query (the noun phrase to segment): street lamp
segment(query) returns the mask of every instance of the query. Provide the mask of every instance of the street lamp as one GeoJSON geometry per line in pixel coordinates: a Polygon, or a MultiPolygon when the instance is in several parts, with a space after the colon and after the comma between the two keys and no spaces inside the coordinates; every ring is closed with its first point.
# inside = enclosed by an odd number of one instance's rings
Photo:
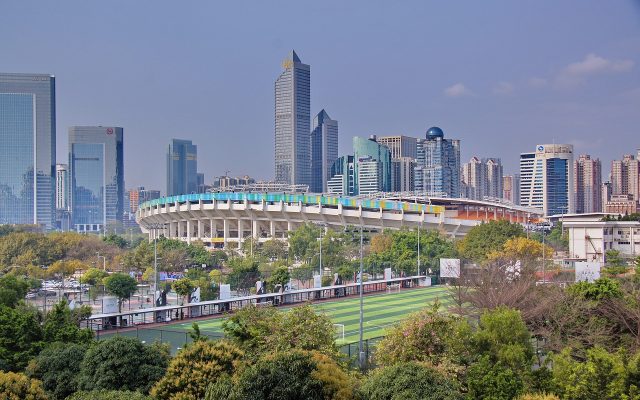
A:
{"type": "Polygon", "coordinates": [[[158,261],[157,252],[157,230],[165,227],[165,223],[153,223],[149,225],[149,228],[154,230],[154,283],[153,288],[154,300],[155,302],[155,297],[157,290],[158,282],[157,259],[158,261]]]}

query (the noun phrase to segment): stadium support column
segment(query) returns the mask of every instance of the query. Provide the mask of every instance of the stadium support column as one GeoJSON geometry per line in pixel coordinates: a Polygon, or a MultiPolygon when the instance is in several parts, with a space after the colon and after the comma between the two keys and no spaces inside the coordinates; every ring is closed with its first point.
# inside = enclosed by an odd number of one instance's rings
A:
{"type": "Polygon", "coordinates": [[[197,238],[198,240],[202,240],[205,237],[203,233],[204,231],[204,222],[202,219],[198,219],[197,222],[197,238]]]}
{"type": "Polygon", "coordinates": [[[182,221],[177,221],[177,226],[178,230],[177,235],[178,233],[178,239],[181,240],[184,236],[183,228],[183,224],[182,221]]]}
{"type": "Polygon", "coordinates": [[[244,239],[244,233],[243,235],[244,226],[243,221],[242,219],[238,219],[237,222],[238,230],[237,228],[238,242],[239,244],[243,243],[244,239]]]}
{"type": "Polygon", "coordinates": [[[271,239],[275,239],[276,235],[276,228],[275,221],[271,220],[269,221],[270,225],[270,237],[271,239]]]}
{"type": "Polygon", "coordinates": [[[252,222],[252,236],[254,239],[258,239],[260,235],[259,228],[259,221],[255,219],[252,222]]]}
{"type": "Polygon", "coordinates": [[[229,222],[227,218],[224,218],[223,221],[223,242],[225,249],[226,247],[228,242],[229,236],[229,222]]]}
{"type": "Polygon", "coordinates": [[[186,222],[186,226],[187,242],[189,244],[191,243],[192,231],[193,229],[191,220],[187,220],[186,222]]]}
{"type": "Polygon", "coordinates": [[[217,237],[217,231],[216,220],[212,219],[210,219],[210,237],[213,238],[217,237]]]}

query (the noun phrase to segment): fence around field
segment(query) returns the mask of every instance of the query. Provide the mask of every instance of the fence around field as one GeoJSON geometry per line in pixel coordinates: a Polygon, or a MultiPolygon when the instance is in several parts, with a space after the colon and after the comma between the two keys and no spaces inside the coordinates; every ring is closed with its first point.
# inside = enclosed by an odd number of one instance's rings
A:
{"type": "MultiPolygon", "coordinates": [[[[163,328],[157,328],[137,327],[134,329],[122,329],[112,330],[107,332],[101,331],[96,332],[96,338],[99,340],[107,339],[116,336],[120,336],[136,338],[146,344],[157,342],[170,345],[170,350],[173,356],[180,350],[193,341],[189,331],[178,330],[174,330],[163,328]]],[[[355,342],[347,343],[339,346],[339,351],[346,355],[350,360],[353,366],[357,366],[358,362],[359,346],[359,342],[355,342]]],[[[380,336],[362,340],[366,359],[370,363],[375,352],[375,348],[378,343],[385,336],[380,336]]],[[[216,340],[224,338],[224,334],[217,332],[200,331],[201,336],[207,337],[212,340],[216,340]]]]}

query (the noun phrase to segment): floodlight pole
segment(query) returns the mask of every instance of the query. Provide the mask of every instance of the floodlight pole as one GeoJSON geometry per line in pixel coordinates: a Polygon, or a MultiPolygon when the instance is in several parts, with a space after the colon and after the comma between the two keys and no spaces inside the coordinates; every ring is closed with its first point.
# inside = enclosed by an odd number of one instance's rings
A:
{"type": "Polygon", "coordinates": [[[543,257],[542,257],[543,277],[543,284],[547,283],[546,282],[546,275],[545,256],[546,256],[545,251],[545,236],[546,232],[544,228],[543,227],[542,233],[543,257]]]}
{"type": "Polygon", "coordinates": [[[320,230],[320,243],[319,248],[320,252],[319,253],[319,271],[320,279],[322,279],[323,272],[322,263],[322,233],[323,229],[321,225],[320,230]]]}
{"type": "Polygon", "coordinates": [[[422,221],[421,220],[418,226],[418,236],[417,255],[417,276],[420,276],[420,268],[421,264],[420,255],[420,230],[422,221]]]}
{"type": "Polygon", "coordinates": [[[360,229],[360,276],[359,289],[360,310],[359,321],[359,364],[361,369],[364,369],[365,363],[365,353],[363,350],[363,321],[364,317],[363,306],[363,227],[361,222],[360,229]]]}

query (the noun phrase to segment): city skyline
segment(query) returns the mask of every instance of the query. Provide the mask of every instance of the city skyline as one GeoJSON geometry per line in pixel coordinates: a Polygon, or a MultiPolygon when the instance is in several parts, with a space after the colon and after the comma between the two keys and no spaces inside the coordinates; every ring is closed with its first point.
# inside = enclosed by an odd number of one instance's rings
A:
{"type": "MultiPolygon", "coordinates": [[[[518,154],[540,143],[573,143],[576,155],[590,154],[603,160],[603,175],[607,177],[612,160],[625,153],[635,153],[638,116],[632,111],[640,106],[640,78],[637,73],[640,51],[637,23],[640,9],[633,1],[609,4],[605,14],[599,4],[580,2],[539,2],[534,5],[469,4],[466,8],[415,3],[410,7],[376,7],[330,2],[305,9],[299,6],[275,8],[265,4],[213,6],[173,9],[160,4],[153,9],[156,17],[182,26],[180,35],[167,36],[147,15],[149,9],[144,3],[127,5],[127,14],[105,5],[89,7],[77,2],[33,7],[26,2],[5,5],[0,27],[6,40],[0,44],[5,72],[32,71],[57,75],[58,131],[64,133],[69,126],[119,124],[128,130],[128,149],[125,155],[127,188],[142,185],[162,189],[163,176],[147,169],[164,154],[163,144],[173,137],[186,137],[200,144],[202,151],[211,155],[200,167],[210,178],[230,168],[233,175],[250,175],[260,179],[273,179],[273,154],[263,150],[238,163],[238,151],[249,139],[258,150],[273,147],[273,82],[284,54],[294,47],[314,69],[312,110],[327,108],[341,124],[339,155],[348,153],[352,136],[403,134],[418,137],[430,126],[438,126],[463,142],[462,160],[476,154],[491,154],[502,158],[506,173],[517,173],[518,154]],[[85,13],[117,18],[119,29],[88,30],[88,19],[76,18],[85,13]],[[325,21],[311,26],[301,17],[330,9],[336,11],[329,30],[325,21]],[[18,17],[29,9],[30,21],[49,33],[44,37],[29,31],[18,17]],[[356,35],[346,35],[355,16],[371,20],[356,35]],[[247,16],[233,26],[226,16],[233,13],[247,16]],[[65,43],[68,57],[56,57],[58,43],[65,43]],[[616,30],[593,30],[603,24],[615,24],[616,30]],[[617,140],[610,144],[603,132],[613,132],[617,140]],[[477,15],[486,15],[480,24],[477,15]]],[[[64,159],[67,151],[64,141],[58,138],[57,159],[64,159]]]]}

